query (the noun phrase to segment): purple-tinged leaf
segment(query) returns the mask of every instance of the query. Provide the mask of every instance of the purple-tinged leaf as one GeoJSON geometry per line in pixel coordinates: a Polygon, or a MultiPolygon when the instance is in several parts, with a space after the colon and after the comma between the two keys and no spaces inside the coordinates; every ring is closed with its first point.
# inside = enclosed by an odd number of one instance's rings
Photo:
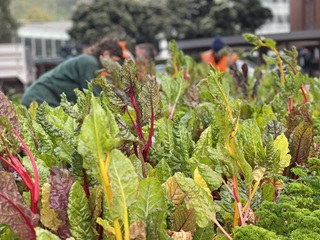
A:
{"type": "Polygon", "coordinates": [[[289,141],[289,145],[290,153],[292,157],[291,160],[292,160],[291,164],[295,163],[306,162],[308,158],[309,153],[313,138],[313,127],[311,118],[306,105],[302,105],[297,107],[297,109],[289,114],[287,118],[287,130],[285,134],[289,141]]]}
{"type": "Polygon", "coordinates": [[[65,239],[71,236],[69,228],[67,209],[68,209],[68,196],[70,189],[72,185],[75,181],[67,169],[61,169],[57,167],[53,167],[50,171],[49,182],[51,186],[49,201],[50,203],[50,208],[56,211],[60,220],[62,220],[62,224],[58,227],[57,234],[61,239],[65,239]]]}
{"type": "Polygon", "coordinates": [[[194,106],[199,104],[199,101],[200,93],[198,89],[195,85],[191,84],[186,90],[183,97],[184,103],[188,106],[194,106]]]}
{"type": "Polygon", "coordinates": [[[32,213],[29,207],[27,206],[18,190],[17,186],[15,182],[13,174],[8,172],[0,172],[0,222],[8,225],[13,233],[17,234],[25,239],[36,239],[34,228],[38,226],[39,222],[39,216],[32,213]]]}
{"type": "Polygon", "coordinates": [[[172,229],[177,232],[179,232],[182,230],[186,232],[191,231],[189,232],[194,232],[196,229],[196,213],[193,207],[189,209],[177,209],[174,213],[174,220],[172,229]]]}
{"type": "MultiPolygon", "coordinates": [[[[20,128],[20,123],[18,119],[18,115],[17,114],[13,103],[0,91],[0,115],[6,116],[6,117],[11,123],[14,129],[20,134],[21,126],[20,128]]],[[[0,129],[1,131],[1,127],[0,125],[0,129]]]]}
{"type": "Polygon", "coordinates": [[[309,123],[305,122],[301,122],[295,129],[292,134],[291,136],[292,136],[290,140],[290,150],[292,157],[292,162],[295,163],[307,162],[308,156],[312,142],[313,138],[313,127],[314,126],[309,123]]]}

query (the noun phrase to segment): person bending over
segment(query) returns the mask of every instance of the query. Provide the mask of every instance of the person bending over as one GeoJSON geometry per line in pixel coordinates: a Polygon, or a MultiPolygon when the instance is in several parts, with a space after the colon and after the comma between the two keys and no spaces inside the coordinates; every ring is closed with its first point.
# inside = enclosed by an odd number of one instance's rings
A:
{"type": "MultiPolygon", "coordinates": [[[[31,102],[35,101],[39,104],[46,102],[52,107],[56,107],[60,105],[61,98],[60,94],[65,93],[68,101],[71,102],[76,102],[77,98],[74,89],[84,90],[88,88],[88,82],[96,77],[96,71],[103,67],[100,61],[100,56],[108,57],[121,63],[123,59],[123,54],[121,46],[120,47],[118,39],[106,37],[85,50],[84,54],[78,56],[65,61],[39,77],[26,91],[22,96],[21,103],[27,107],[29,107],[31,102]]],[[[101,89],[97,87],[98,88],[94,88],[94,94],[98,95],[101,89]]]]}

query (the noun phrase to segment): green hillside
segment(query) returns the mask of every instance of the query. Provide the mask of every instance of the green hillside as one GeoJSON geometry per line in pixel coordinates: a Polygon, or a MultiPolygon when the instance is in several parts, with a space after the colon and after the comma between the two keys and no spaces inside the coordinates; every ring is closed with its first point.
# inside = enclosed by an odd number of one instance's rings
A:
{"type": "Polygon", "coordinates": [[[67,20],[71,18],[72,11],[79,0],[27,0],[29,1],[23,0],[11,0],[11,5],[12,13],[15,19],[22,23],[35,22],[52,21],[67,20]]]}

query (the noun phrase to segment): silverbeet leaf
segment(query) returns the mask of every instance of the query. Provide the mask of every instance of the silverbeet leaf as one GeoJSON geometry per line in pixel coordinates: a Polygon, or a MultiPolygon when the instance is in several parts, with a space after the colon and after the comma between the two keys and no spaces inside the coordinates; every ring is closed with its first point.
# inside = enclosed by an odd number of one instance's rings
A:
{"type": "Polygon", "coordinates": [[[68,211],[68,217],[69,221],[70,231],[72,235],[75,239],[85,239],[90,240],[90,239],[94,240],[95,237],[91,229],[91,210],[89,206],[87,198],[83,188],[79,182],[75,182],[72,186],[69,192],[68,211]]]}
{"type": "Polygon", "coordinates": [[[194,208],[196,212],[196,216],[197,224],[199,227],[203,228],[209,225],[210,221],[214,218],[215,218],[215,212],[212,198],[208,195],[208,193],[199,186],[196,184],[194,180],[190,178],[186,178],[182,173],[176,173],[174,176],[178,183],[181,189],[185,192],[186,196],[185,200],[187,198],[188,198],[187,205],[189,209],[194,208]]]}
{"type": "Polygon", "coordinates": [[[68,216],[67,212],[68,206],[68,195],[71,187],[75,181],[72,177],[70,173],[66,169],[62,169],[55,167],[50,170],[49,182],[51,186],[49,201],[50,203],[50,207],[58,213],[58,219],[62,220],[62,224],[58,227],[57,234],[60,238],[65,239],[71,236],[69,228],[68,216]]]}
{"type": "Polygon", "coordinates": [[[49,231],[38,227],[36,229],[35,227],[36,235],[36,239],[39,240],[59,240],[60,238],[49,231]]]}
{"type": "Polygon", "coordinates": [[[20,238],[31,239],[35,239],[35,234],[34,227],[37,227],[39,223],[39,216],[32,213],[29,207],[27,206],[19,192],[12,173],[0,171],[0,222],[8,225],[12,233],[18,234],[20,238]]]}
{"type": "Polygon", "coordinates": [[[138,188],[138,176],[135,171],[134,167],[129,159],[118,150],[114,149],[111,153],[111,158],[109,166],[108,171],[109,178],[112,191],[112,196],[110,212],[112,219],[120,219],[124,220],[124,216],[127,214],[127,208],[132,205],[136,201],[136,197],[138,188]]]}
{"type": "Polygon", "coordinates": [[[91,99],[91,110],[88,116],[84,120],[81,131],[79,137],[78,152],[83,158],[83,167],[88,171],[86,172],[100,180],[99,169],[99,160],[107,158],[106,151],[110,151],[118,146],[120,140],[116,137],[119,131],[116,121],[113,115],[110,110],[106,110],[101,107],[98,101],[93,96],[91,99]]]}
{"type": "Polygon", "coordinates": [[[135,221],[140,220],[146,220],[151,211],[152,211],[156,209],[163,209],[162,216],[164,217],[166,207],[165,198],[164,192],[158,179],[151,177],[152,178],[147,178],[142,180],[139,184],[139,191],[138,198],[136,204],[132,206],[131,212],[132,216],[135,221]]]}

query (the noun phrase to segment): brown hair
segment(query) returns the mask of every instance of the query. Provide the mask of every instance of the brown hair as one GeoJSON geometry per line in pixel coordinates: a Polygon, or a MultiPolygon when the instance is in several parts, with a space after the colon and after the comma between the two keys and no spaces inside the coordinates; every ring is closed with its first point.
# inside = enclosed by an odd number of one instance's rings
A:
{"type": "Polygon", "coordinates": [[[141,57],[150,60],[155,60],[156,54],[157,56],[157,51],[155,47],[150,43],[143,43],[136,45],[136,53],[137,57],[141,57]]]}
{"type": "Polygon", "coordinates": [[[89,54],[94,55],[98,60],[104,51],[108,51],[110,56],[116,56],[122,59],[123,54],[121,46],[120,47],[119,42],[116,38],[106,37],[105,37],[98,42],[87,48],[84,51],[85,54],[89,54]]]}

